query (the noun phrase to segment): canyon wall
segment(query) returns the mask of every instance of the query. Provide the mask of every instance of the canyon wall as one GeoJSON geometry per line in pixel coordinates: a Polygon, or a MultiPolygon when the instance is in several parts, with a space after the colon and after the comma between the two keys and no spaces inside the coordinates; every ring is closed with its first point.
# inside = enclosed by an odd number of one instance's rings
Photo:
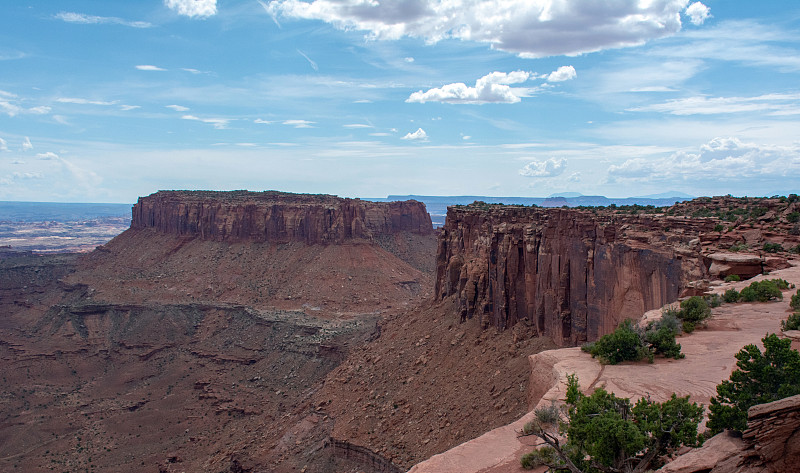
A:
{"type": "Polygon", "coordinates": [[[676,300],[682,293],[687,282],[705,277],[708,273],[697,236],[710,222],[670,219],[669,223],[650,216],[621,216],[599,215],[589,210],[540,208],[478,204],[450,207],[439,243],[437,262],[436,298],[443,299],[453,295],[459,300],[461,319],[479,316],[484,325],[505,329],[526,318],[536,327],[540,335],[549,336],[559,345],[573,345],[593,340],[611,331],[625,318],[638,318],[646,311],[676,300]]]}
{"type": "Polygon", "coordinates": [[[340,243],[350,239],[374,239],[380,236],[402,232],[426,235],[432,234],[432,223],[423,203],[411,200],[399,202],[373,202],[325,195],[295,194],[271,191],[261,192],[235,191],[227,192],[205,191],[160,191],[149,196],[139,198],[132,211],[132,228],[155,228],[162,232],[177,235],[195,236],[207,240],[235,242],[245,241],[282,243],[299,242],[310,244],[340,243]]]}

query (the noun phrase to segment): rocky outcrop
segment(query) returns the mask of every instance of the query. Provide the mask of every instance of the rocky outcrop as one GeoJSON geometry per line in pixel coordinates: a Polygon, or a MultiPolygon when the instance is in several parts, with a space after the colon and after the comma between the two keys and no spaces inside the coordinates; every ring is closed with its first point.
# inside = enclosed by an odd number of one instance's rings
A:
{"type": "Polygon", "coordinates": [[[743,278],[749,278],[762,273],[763,267],[764,259],[758,255],[729,253],[713,253],[707,256],[712,261],[709,271],[711,275],[723,278],[729,275],[737,275],[743,278]]]}
{"type": "Polygon", "coordinates": [[[540,335],[550,336],[559,345],[572,345],[591,340],[611,331],[625,318],[638,318],[646,311],[673,301],[681,295],[687,282],[708,276],[706,264],[700,252],[699,233],[714,226],[710,221],[680,219],[666,223],[649,216],[603,216],[587,210],[555,209],[477,204],[451,207],[439,241],[435,295],[441,299],[454,295],[460,302],[461,319],[480,317],[485,325],[504,329],[527,317],[536,327],[540,335]],[[669,235],[663,230],[667,225],[671,228],[669,235]]]}
{"type": "Polygon", "coordinates": [[[411,200],[400,202],[374,202],[343,198],[327,195],[295,194],[271,191],[261,192],[236,191],[228,192],[202,191],[161,191],[139,199],[133,210],[132,228],[153,227],[164,233],[185,236],[195,236],[206,240],[236,242],[246,241],[283,243],[302,242],[309,244],[339,243],[352,239],[374,239],[383,235],[405,232],[425,235],[433,233],[431,221],[423,203],[411,200]]]}
{"type": "Polygon", "coordinates": [[[754,406],[749,409],[747,429],[740,439],[731,437],[724,431],[711,439],[702,447],[680,457],[658,471],[666,473],[773,473],[797,471],[797,462],[800,457],[800,395],[768,403],[754,406]]]}

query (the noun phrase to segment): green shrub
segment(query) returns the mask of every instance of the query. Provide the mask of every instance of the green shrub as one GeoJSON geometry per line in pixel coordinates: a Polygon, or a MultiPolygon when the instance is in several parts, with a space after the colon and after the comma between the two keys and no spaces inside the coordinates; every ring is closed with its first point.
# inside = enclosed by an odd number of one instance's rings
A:
{"type": "Polygon", "coordinates": [[[794,211],[788,214],[787,213],[786,220],[790,223],[797,223],[800,219],[800,212],[794,211]]]}
{"type": "Polygon", "coordinates": [[[703,416],[703,407],[689,401],[688,397],[679,398],[674,393],[670,399],[662,403],[653,402],[644,396],[634,404],[628,398],[620,398],[600,387],[588,396],[581,393],[576,376],[570,375],[568,388],[566,418],[557,424],[540,422],[538,417],[523,428],[523,435],[535,435],[545,443],[538,453],[534,452],[525,456],[521,461],[524,468],[546,465],[552,471],[592,472],[607,471],[629,472],[650,471],[660,458],[684,445],[696,446],[702,441],[696,430],[703,416]],[[565,434],[566,442],[559,438],[565,434]]]}
{"type": "Polygon", "coordinates": [[[715,293],[716,294],[712,294],[703,296],[703,298],[710,307],[713,308],[719,307],[722,303],[722,300],[719,295],[715,293]]]}
{"type": "Polygon", "coordinates": [[[729,303],[734,303],[739,301],[740,297],[740,293],[734,289],[732,288],[730,289],[729,289],[724,293],[723,298],[724,302],[729,303]]]}
{"type": "Polygon", "coordinates": [[[595,342],[590,344],[584,345],[582,349],[589,352],[592,356],[599,358],[601,362],[614,365],[624,361],[638,361],[646,357],[652,360],[652,355],[644,345],[642,338],[640,334],[633,325],[631,320],[625,319],[613,333],[605,335],[595,342]]]}
{"type": "Polygon", "coordinates": [[[748,245],[744,243],[738,243],[740,244],[735,244],[730,247],[728,251],[735,252],[742,251],[748,249],[748,245]]]}
{"type": "Polygon", "coordinates": [[[800,310],[800,289],[798,289],[796,294],[792,295],[790,301],[790,307],[795,310],[800,310]]]}
{"type": "Polygon", "coordinates": [[[781,321],[781,331],[794,330],[800,330],[800,312],[795,312],[790,315],[786,321],[781,321]]]}
{"type": "MultiPolygon", "coordinates": [[[[772,281],[780,290],[784,290],[789,289],[790,285],[788,281],[784,279],[773,279],[769,280],[772,281]]],[[[790,287],[794,287],[793,283],[790,287]]]]}
{"type": "Polygon", "coordinates": [[[713,229],[714,232],[722,232],[724,228],[722,224],[716,224],[713,229]]]}
{"type": "Polygon", "coordinates": [[[751,283],[751,284],[743,289],[740,293],[741,300],[744,302],[767,302],[771,300],[782,300],[782,293],[777,282],[782,280],[764,280],[751,283]]]}
{"type": "Polygon", "coordinates": [[[741,277],[739,275],[735,274],[730,274],[726,276],[724,280],[726,282],[736,282],[741,281],[741,277]]]}
{"type": "Polygon", "coordinates": [[[711,311],[707,302],[701,297],[697,296],[693,296],[679,303],[681,308],[677,315],[677,317],[683,322],[682,327],[684,332],[691,333],[697,325],[701,323],[711,316],[711,311]]]}
{"type": "Polygon", "coordinates": [[[729,429],[741,432],[745,430],[747,422],[747,410],[754,405],[771,402],[800,393],[800,353],[791,349],[791,339],[780,339],[776,334],[771,334],[762,339],[765,350],[763,354],[755,344],[746,345],[736,355],[738,369],[733,372],[728,379],[717,386],[717,395],[711,399],[709,420],[707,426],[715,434],[725,429],[729,429]]]}
{"type": "Polygon", "coordinates": [[[781,244],[777,243],[765,243],[762,248],[764,252],[771,253],[775,253],[784,251],[784,249],[781,244]]]}
{"type": "Polygon", "coordinates": [[[651,348],[654,354],[676,359],[684,358],[685,354],[681,353],[681,345],[676,342],[675,338],[678,332],[677,318],[674,328],[669,324],[655,324],[646,331],[644,336],[644,340],[651,348]]]}

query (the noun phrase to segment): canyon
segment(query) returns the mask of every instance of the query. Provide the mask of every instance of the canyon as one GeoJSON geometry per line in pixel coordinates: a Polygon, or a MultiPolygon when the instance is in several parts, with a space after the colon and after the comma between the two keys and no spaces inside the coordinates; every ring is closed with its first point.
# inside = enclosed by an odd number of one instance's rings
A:
{"type": "Polygon", "coordinates": [[[798,211],[797,201],[719,197],[693,200],[669,207],[543,208],[477,203],[450,207],[444,227],[434,233],[429,214],[420,202],[373,202],[329,196],[263,192],[162,191],[139,199],[133,209],[131,228],[87,255],[16,255],[2,259],[0,346],[5,380],[0,413],[0,465],[41,472],[53,469],[119,471],[399,471],[524,417],[548,387],[531,375],[530,357],[593,340],[613,330],[622,319],[638,317],[684,296],[712,291],[727,274],[746,276],[790,267],[800,240],[791,216],[798,211]],[[765,242],[782,247],[773,254],[762,249],[765,242]]]}

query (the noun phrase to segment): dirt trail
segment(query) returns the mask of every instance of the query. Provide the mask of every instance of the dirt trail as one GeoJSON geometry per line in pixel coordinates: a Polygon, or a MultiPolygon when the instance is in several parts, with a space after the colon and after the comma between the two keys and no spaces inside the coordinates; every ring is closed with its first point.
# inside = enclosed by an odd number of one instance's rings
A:
{"type": "MultiPolygon", "coordinates": [[[[691,400],[707,406],[717,384],[728,378],[735,365],[734,355],[746,344],[757,343],[768,333],[780,333],[780,322],[790,314],[789,301],[792,291],[784,291],[784,298],[781,302],[725,304],[713,310],[713,317],[707,328],[678,338],[686,358],[682,360],[656,359],[655,363],[627,363],[604,367],[578,348],[552,350],[530,356],[532,375],[530,384],[532,403],[541,406],[564,399],[567,374],[576,373],[582,387],[602,387],[618,396],[636,398],[649,395],[654,401],[665,401],[674,392],[681,396],[691,395],[691,400]]],[[[533,408],[529,413],[513,423],[493,430],[475,439],[429,459],[411,468],[410,473],[490,473],[523,472],[518,459],[536,443],[534,437],[517,437],[523,425],[533,418],[533,408]]],[[[714,292],[722,292],[731,286],[740,289],[753,281],[772,278],[782,278],[800,287],[800,262],[795,261],[793,267],[738,283],[726,284],[715,288],[714,292]]]]}

